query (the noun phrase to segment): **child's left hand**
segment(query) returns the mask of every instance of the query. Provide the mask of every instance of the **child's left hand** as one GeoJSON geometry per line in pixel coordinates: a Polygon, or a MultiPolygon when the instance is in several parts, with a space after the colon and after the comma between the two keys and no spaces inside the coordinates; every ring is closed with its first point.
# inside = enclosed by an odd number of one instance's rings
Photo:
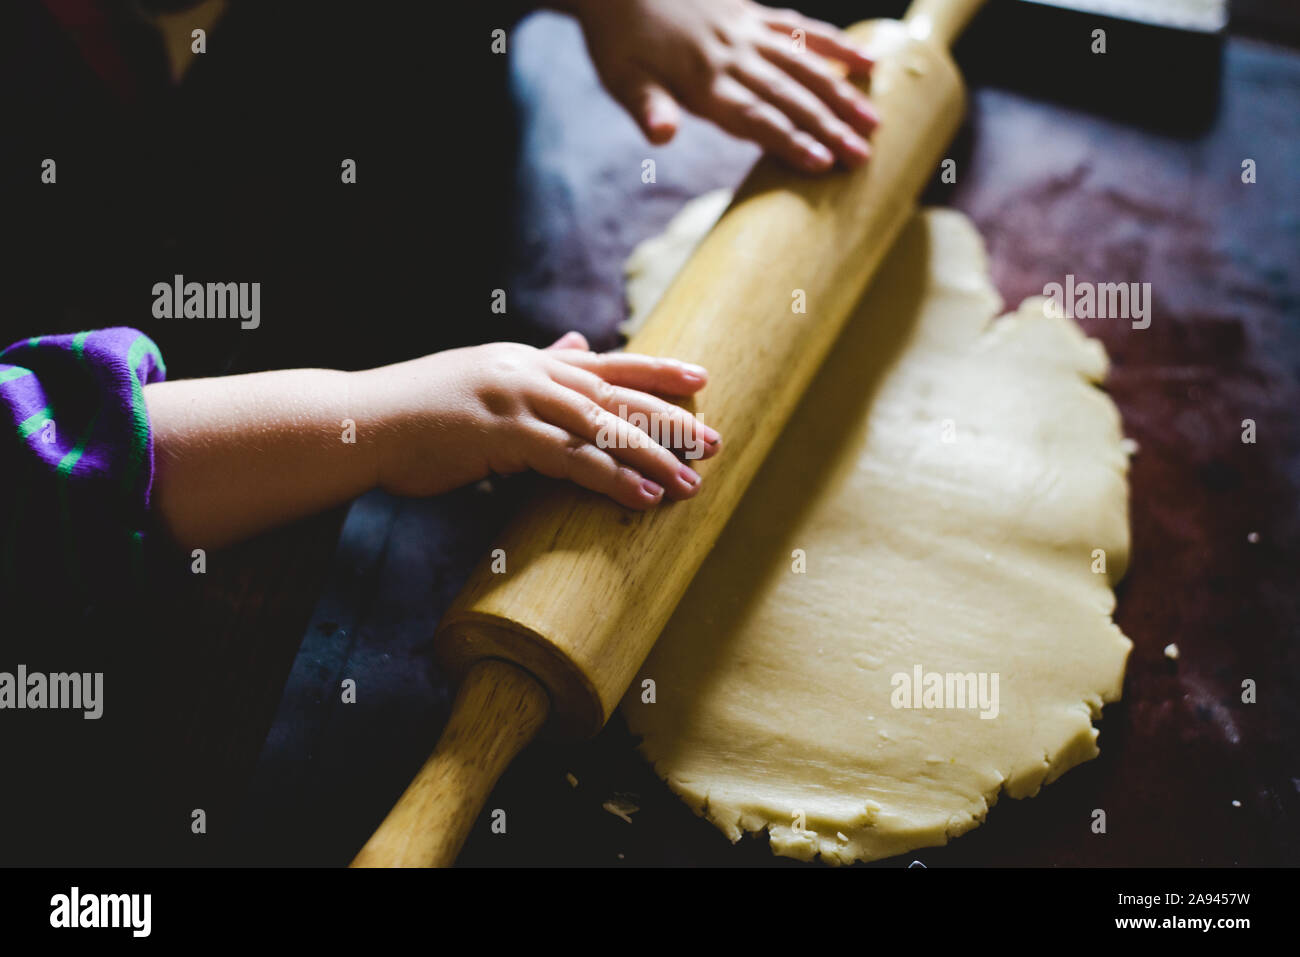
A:
{"type": "Polygon", "coordinates": [[[869,72],[873,62],[840,29],[789,10],[777,10],[746,0],[556,0],[555,6],[572,12],[581,21],[594,65],[607,90],[629,111],[651,143],[665,143],[676,133],[681,105],[739,137],[752,140],[796,167],[813,173],[828,170],[838,160],[848,166],[861,165],[871,154],[865,139],[879,119],[866,97],[822,59],[838,61],[852,74],[869,72]]]}

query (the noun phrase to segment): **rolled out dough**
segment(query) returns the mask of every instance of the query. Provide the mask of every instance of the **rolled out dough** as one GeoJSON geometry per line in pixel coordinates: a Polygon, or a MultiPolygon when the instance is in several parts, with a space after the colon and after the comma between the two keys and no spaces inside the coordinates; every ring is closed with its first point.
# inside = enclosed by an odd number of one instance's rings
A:
{"type": "MultiPolygon", "coordinates": [[[[1098,752],[1093,721],[1120,694],[1130,642],[1112,622],[1113,589],[1128,562],[1127,463],[1117,408],[1097,386],[1108,368],[1104,349],[1068,319],[1045,316],[1041,298],[994,322],[1002,304],[989,279],[982,241],[965,216],[929,209],[912,220],[673,617],[621,706],[643,752],[673,790],[732,839],[766,829],[775,854],[838,863],[877,859],[945,842],[979,824],[1002,790],[1022,798],[1098,752]]],[[[635,321],[658,297],[646,284],[661,255],[692,247],[721,208],[716,195],[697,199],[657,245],[643,246],[629,262],[635,321]]]]}

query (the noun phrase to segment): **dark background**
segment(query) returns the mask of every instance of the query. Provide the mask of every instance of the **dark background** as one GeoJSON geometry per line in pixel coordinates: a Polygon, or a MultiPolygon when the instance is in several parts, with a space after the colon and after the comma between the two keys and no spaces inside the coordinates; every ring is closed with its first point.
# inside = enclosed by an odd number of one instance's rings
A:
{"type": "MultiPolygon", "coordinates": [[[[512,32],[510,67],[483,52],[493,19],[358,15],[353,5],[237,4],[181,88],[122,107],[105,102],[35,4],[15,3],[0,13],[4,103],[4,339],[122,322],[154,334],[175,377],[297,365],[359,367],[468,341],[515,338],[541,343],[572,327],[611,347],[622,315],[621,262],[636,242],[657,232],[689,196],[738,182],[757,152],[691,120],[671,146],[651,149],[595,82],[575,24],[542,16],[512,32]],[[151,320],[149,288],[177,271],[193,278],[263,281],[261,330],[151,320]],[[44,155],[59,156],[58,189],[30,185],[44,155]],[[490,289],[510,289],[509,316],[489,313],[490,289]],[[358,185],[338,184],[341,157],[358,159],[358,185]],[[640,183],[644,158],[657,160],[658,183],[640,183]]],[[[1170,865],[1299,863],[1300,766],[1297,730],[1300,408],[1300,195],[1300,54],[1267,5],[1236,22],[1227,40],[1108,23],[1110,54],[1083,54],[1095,19],[999,2],[970,30],[958,53],[973,92],[969,118],[952,149],[959,181],[925,197],[970,214],[988,243],[995,282],[1010,307],[1068,271],[1083,279],[1152,282],[1152,328],[1085,320],[1113,358],[1109,387],[1139,448],[1131,475],[1134,552],[1116,618],[1134,642],[1123,701],[1105,709],[1100,755],[1026,802],[1003,801],[984,825],[947,847],[912,854],[929,865],[1170,865]],[[1259,704],[1240,704],[1240,681],[1257,680],[1259,704]],[[1094,807],[1107,809],[1109,834],[1088,831],[1094,807]],[[1258,161],[1258,183],[1240,183],[1242,158],[1258,161]],[[1257,421],[1258,444],[1241,444],[1241,419],[1257,421]],[[1170,641],[1182,649],[1177,664],[1161,654],[1170,641]]],[[[450,689],[430,664],[428,641],[441,611],[532,484],[526,478],[419,502],[370,494],[351,507],[210,557],[207,580],[196,583],[175,560],[148,621],[100,608],[86,623],[112,643],[149,649],[138,741],[115,781],[87,777],[80,789],[118,797],[58,836],[37,836],[28,859],[343,864],[359,848],[428,753],[446,717],[450,689]],[[208,810],[209,834],[188,834],[192,807],[208,810]],[[342,679],[358,681],[358,703],[339,703],[342,679]]],[[[758,839],[734,847],[673,797],[644,764],[618,715],[593,742],[538,741],[513,765],[487,805],[508,810],[508,835],[492,835],[480,820],[461,864],[781,864],[758,839]],[[630,825],[600,808],[617,793],[641,807],[630,825]]],[[[870,4],[825,11],[842,23],[873,12],[870,4]]]]}

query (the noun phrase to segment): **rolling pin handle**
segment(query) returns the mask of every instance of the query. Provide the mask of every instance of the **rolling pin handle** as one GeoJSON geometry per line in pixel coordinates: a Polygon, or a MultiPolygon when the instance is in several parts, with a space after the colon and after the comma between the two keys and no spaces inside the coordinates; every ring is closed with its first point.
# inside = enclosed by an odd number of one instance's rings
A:
{"type": "Polygon", "coordinates": [[[969,22],[984,4],[985,0],[913,0],[905,13],[903,21],[907,27],[910,35],[919,40],[928,41],[943,49],[950,48],[969,22]]]}
{"type": "Polygon", "coordinates": [[[486,659],[473,666],[462,683],[438,746],[377,830],[353,860],[351,867],[440,867],[452,865],[498,778],[544,723],[551,706],[546,688],[526,670],[504,660],[486,659]]]}

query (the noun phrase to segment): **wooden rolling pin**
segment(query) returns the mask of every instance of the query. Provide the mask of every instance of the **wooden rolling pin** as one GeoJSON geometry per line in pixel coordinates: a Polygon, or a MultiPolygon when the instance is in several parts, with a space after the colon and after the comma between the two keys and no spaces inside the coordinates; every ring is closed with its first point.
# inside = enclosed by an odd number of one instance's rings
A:
{"type": "Polygon", "coordinates": [[[860,23],[848,32],[878,57],[869,90],[881,117],[869,163],[856,171],[806,177],[765,158],[754,167],[729,208],[677,277],[628,349],[706,365],[711,382],[698,399],[697,413],[725,437],[722,455],[694,464],[705,480],[697,497],[636,514],[573,486],[558,486],[524,511],[497,544],[506,554],[506,573],[494,574],[485,560],[445,615],[434,641],[440,659],[463,681],[448,725],[434,753],[353,862],[353,866],[450,866],[500,774],[549,716],[566,730],[591,736],[601,729],[632,680],[908,217],[962,118],[965,98],[961,80],[947,50],[983,0],[915,0],[903,20],[860,23]],[[804,293],[806,313],[793,310],[797,291],[804,293]]]}

